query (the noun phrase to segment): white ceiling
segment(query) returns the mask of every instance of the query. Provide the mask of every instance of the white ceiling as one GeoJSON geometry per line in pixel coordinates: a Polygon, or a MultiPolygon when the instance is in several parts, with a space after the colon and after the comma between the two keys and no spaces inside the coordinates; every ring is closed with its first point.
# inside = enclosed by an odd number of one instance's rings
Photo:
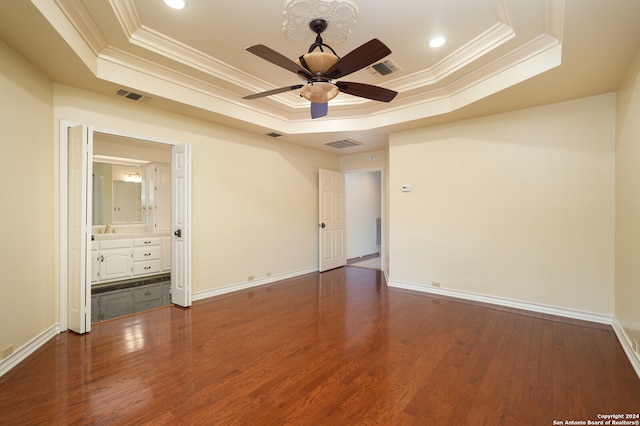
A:
{"type": "Polygon", "coordinates": [[[115,97],[119,88],[142,94],[140,108],[155,107],[254,132],[263,137],[271,131],[284,135],[279,140],[339,154],[348,154],[385,148],[390,132],[615,91],[622,74],[640,47],[640,0],[348,0],[255,0],[250,2],[232,1],[190,0],[186,9],[178,11],[167,8],[161,0],[4,0],[0,6],[0,38],[55,81],[115,97]],[[374,37],[379,39],[392,50],[391,58],[401,70],[385,77],[365,69],[349,75],[347,80],[382,86],[400,92],[389,104],[341,94],[329,103],[329,116],[311,121],[308,102],[295,91],[256,100],[242,100],[244,95],[301,83],[296,75],[245,51],[249,45],[263,44],[294,60],[308,50],[311,41],[292,41],[283,29],[292,6],[309,13],[307,21],[319,16],[330,21],[325,40],[329,43],[332,22],[346,33],[346,40],[331,45],[341,57],[374,37]],[[347,138],[361,142],[361,146],[337,150],[323,144],[347,138]],[[334,12],[343,4],[354,11],[349,31],[343,30],[344,16],[334,12]],[[438,33],[447,36],[447,43],[437,50],[427,46],[428,39],[438,33]]]}

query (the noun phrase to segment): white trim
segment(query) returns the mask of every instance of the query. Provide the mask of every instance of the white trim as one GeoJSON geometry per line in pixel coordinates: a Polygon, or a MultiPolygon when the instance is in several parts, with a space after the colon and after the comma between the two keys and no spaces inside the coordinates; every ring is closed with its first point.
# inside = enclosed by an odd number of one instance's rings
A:
{"type": "Polygon", "coordinates": [[[60,333],[60,324],[55,324],[28,342],[7,358],[0,362],[0,377],[1,377],[28,357],[54,337],[60,333]]]}
{"type": "Polygon", "coordinates": [[[640,355],[633,350],[629,336],[625,332],[623,327],[621,326],[616,318],[614,318],[612,326],[615,333],[617,337],[620,342],[623,349],[631,363],[635,371],[640,379],[640,355]]]}
{"type": "Polygon", "coordinates": [[[426,293],[430,293],[468,300],[497,305],[520,309],[552,315],[598,323],[612,325],[615,317],[605,315],[540,304],[509,299],[456,290],[433,287],[428,287],[423,285],[391,281],[387,286],[426,293]]]}
{"type": "Polygon", "coordinates": [[[240,283],[204,291],[193,293],[192,298],[193,301],[203,300],[204,299],[251,288],[260,286],[282,280],[296,277],[310,273],[318,272],[318,266],[310,268],[299,270],[251,281],[247,281],[240,283]]]}

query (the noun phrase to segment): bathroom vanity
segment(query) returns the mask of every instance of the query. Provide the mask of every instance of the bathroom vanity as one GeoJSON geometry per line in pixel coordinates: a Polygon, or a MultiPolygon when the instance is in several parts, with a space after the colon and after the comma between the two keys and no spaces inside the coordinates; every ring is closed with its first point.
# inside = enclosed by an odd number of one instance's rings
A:
{"type": "Polygon", "coordinates": [[[168,233],[139,233],[137,234],[97,234],[92,237],[92,323],[170,304],[170,299],[171,239],[168,233]]]}

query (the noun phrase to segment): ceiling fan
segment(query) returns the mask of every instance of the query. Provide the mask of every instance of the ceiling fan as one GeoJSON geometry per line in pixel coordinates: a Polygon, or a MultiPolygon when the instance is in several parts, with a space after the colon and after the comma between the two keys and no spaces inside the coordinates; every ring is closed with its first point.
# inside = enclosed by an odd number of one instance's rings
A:
{"type": "Polygon", "coordinates": [[[383,102],[389,102],[397,95],[395,91],[372,85],[361,83],[341,81],[336,80],[368,66],[390,54],[391,50],[377,39],[373,39],[340,58],[331,47],[325,44],[320,35],[327,27],[327,21],[319,18],[311,21],[309,25],[310,29],[316,33],[316,40],[310,47],[308,53],[303,55],[295,62],[281,54],[261,44],[248,47],[246,50],[270,62],[296,74],[307,83],[279,88],[243,97],[243,99],[255,99],[294,90],[301,89],[300,95],[311,102],[311,115],[312,119],[326,116],[328,111],[328,101],[336,97],[341,92],[365,98],[383,102]]]}

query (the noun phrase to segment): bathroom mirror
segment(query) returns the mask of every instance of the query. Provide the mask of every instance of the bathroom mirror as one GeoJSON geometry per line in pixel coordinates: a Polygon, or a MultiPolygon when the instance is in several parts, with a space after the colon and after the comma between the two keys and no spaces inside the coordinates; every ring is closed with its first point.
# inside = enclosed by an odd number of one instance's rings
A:
{"type": "Polygon", "coordinates": [[[139,165],[119,164],[93,161],[93,194],[92,225],[141,224],[145,223],[145,216],[144,168],[139,165]]]}

